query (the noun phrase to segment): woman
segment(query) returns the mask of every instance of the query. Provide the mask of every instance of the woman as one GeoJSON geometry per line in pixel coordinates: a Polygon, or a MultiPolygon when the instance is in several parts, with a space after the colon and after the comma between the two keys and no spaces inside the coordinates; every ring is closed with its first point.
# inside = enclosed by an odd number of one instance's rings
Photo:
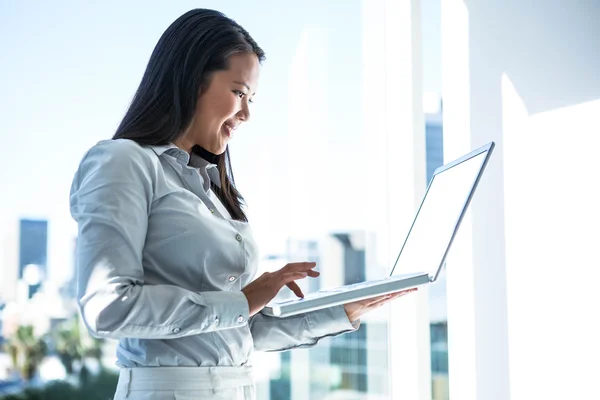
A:
{"type": "Polygon", "coordinates": [[[74,178],[71,193],[71,212],[79,227],[77,256],[80,310],[87,327],[94,336],[119,339],[117,355],[121,370],[115,399],[253,399],[254,391],[249,355],[253,349],[276,351],[315,345],[320,338],[357,330],[360,315],[404,293],[368,300],[284,319],[269,318],[258,313],[285,284],[298,296],[304,296],[294,280],[320,275],[309,262],[292,263],[273,273],[267,273],[253,280],[257,267],[257,248],[242,208],[242,198],[234,184],[227,145],[239,126],[250,118],[249,104],[257,86],[260,66],[265,54],[247,32],[235,22],[216,11],[199,9],[185,13],[167,29],[158,42],[131,105],[112,140],[101,141],[86,153],[74,178]]]}

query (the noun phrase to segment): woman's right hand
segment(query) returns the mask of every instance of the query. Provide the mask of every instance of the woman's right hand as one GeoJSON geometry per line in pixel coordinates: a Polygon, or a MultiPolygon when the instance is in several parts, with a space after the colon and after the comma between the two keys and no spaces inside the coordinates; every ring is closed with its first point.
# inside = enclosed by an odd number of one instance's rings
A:
{"type": "Polygon", "coordinates": [[[313,277],[318,277],[320,273],[312,270],[317,264],[313,262],[301,262],[297,263],[289,263],[279,270],[271,273],[265,273],[242,289],[242,291],[248,300],[250,317],[261,311],[277,294],[284,285],[288,286],[298,297],[303,298],[304,296],[300,288],[295,282],[295,280],[303,279],[308,276],[313,277]]]}

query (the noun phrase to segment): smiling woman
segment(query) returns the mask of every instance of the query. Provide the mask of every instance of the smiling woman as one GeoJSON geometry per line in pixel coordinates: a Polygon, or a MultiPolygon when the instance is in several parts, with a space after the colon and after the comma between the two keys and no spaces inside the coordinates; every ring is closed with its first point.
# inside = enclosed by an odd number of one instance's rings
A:
{"type": "Polygon", "coordinates": [[[208,87],[203,91],[201,90],[192,121],[182,136],[175,141],[178,146],[189,152],[197,145],[217,155],[224,153],[234,130],[238,128],[240,124],[249,120],[250,116],[249,104],[251,100],[251,96],[255,94],[259,73],[259,61],[256,54],[243,53],[231,56],[228,61],[228,69],[212,73],[209,78],[208,87]]]}
{"type": "Polygon", "coordinates": [[[260,64],[265,58],[265,54],[244,28],[222,14],[211,10],[193,10],[183,15],[166,30],[157,44],[148,64],[144,75],[130,107],[117,130],[114,139],[123,138],[130,139],[142,145],[163,145],[174,143],[187,152],[199,152],[203,149],[215,155],[211,159],[217,166],[221,183],[214,191],[235,220],[248,221],[241,207],[243,200],[235,186],[227,144],[234,130],[240,123],[249,119],[250,113],[248,104],[256,89],[259,75],[260,64]]]}
{"type": "Polygon", "coordinates": [[[95,336],[121,340],[117,349],[118,364],[121,368],[115,399],[150,399],[159,391],[162,399],[191,398],[254,399],[253,375],[249,360],[252,350],[280,351],[313,346],[322,338],[357,330],[363,314],[391,300],[388,296],[281,319],[270,318],[259,313],[285,285],[301,298],[304,294],[295,281],[308,277],[318,277],[314,262],[295,262],[254,279],[258,268],[258,250],[241,204],[243,199],[235,187],[228,155],[228,144],[235,130],[250,118],[249,104],[257,88],[260,66],[265,54],[240,25],[217,11],[199,9],[187,12],[168,28],[157,44],[132,103],[112,140],[101,141],[86,153],[74,178],[71,190],[71,212],[79,227],[77,247],[78,295],[80,310],[87,327],[95,336]]]}

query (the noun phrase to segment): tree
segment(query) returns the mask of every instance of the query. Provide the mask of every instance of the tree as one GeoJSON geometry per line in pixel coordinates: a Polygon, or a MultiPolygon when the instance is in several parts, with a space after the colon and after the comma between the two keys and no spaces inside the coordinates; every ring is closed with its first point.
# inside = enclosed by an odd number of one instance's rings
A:
{"type": "Polygon", "coordinates": [[[82,329],[79,317],[79,314],[75,314],[73,318],[63,323],[54,335],[54,340],[57,354],[64,366],[67,373],[70,375],[74,372],[76,363],[80,364],[80,379],[85,380],[88,376],[88,371],[84,364],[84,358],[89,357],[96,358],[102,368],[102,348],[103,340],[94,338],[89,335],[85,329],[82,329]]]}
{"type": "Polygon", "coordinates": [[[8,339],[5,345],[6,351],[10,356],[13,368],[19,372],[24,380],[29,380],[36,374],[41,363],[48,351],[48,347],[46,342],[43,337],[36,337],[33,326],[29,325],[20,326],[15,333],[8,339]]]}

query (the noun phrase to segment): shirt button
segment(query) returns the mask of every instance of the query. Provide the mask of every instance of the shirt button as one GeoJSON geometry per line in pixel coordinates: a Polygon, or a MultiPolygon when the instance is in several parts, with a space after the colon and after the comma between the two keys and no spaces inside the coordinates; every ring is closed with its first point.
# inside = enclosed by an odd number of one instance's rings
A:
{"type": "Polygon", "coordinates": [[[176,334],[180,332],[182,330],[179,328],[175,328],[171,331],[176,334]]]}
{"type": "Polygon", "coordinates": [[[240,323],[244,322],[244,317],[240,315],[237,319],[237,322],[240,323]]]}
{"type": "Polygon", "coordinates": [[[233,282],[236,278],[235,276],[231,276],[228,278],[229,282],[233,282]]]}
{"type": "Polygon", "coordinates": [[[214,321],[214,324],[217,325],[219,324],[219,317],[216,317],[214,321]]]}
{"type": "Polygon", "coordinates": [[[241,242],[242,240],[242,236],[239,234],[237,234],[236,237],[235,237],[238,242],[241,242]]]}
{"type": "Polygon", "coordinates": [[[214,213],[214,209],[212,209],[208,210],[212,213],[214,213]]]}

